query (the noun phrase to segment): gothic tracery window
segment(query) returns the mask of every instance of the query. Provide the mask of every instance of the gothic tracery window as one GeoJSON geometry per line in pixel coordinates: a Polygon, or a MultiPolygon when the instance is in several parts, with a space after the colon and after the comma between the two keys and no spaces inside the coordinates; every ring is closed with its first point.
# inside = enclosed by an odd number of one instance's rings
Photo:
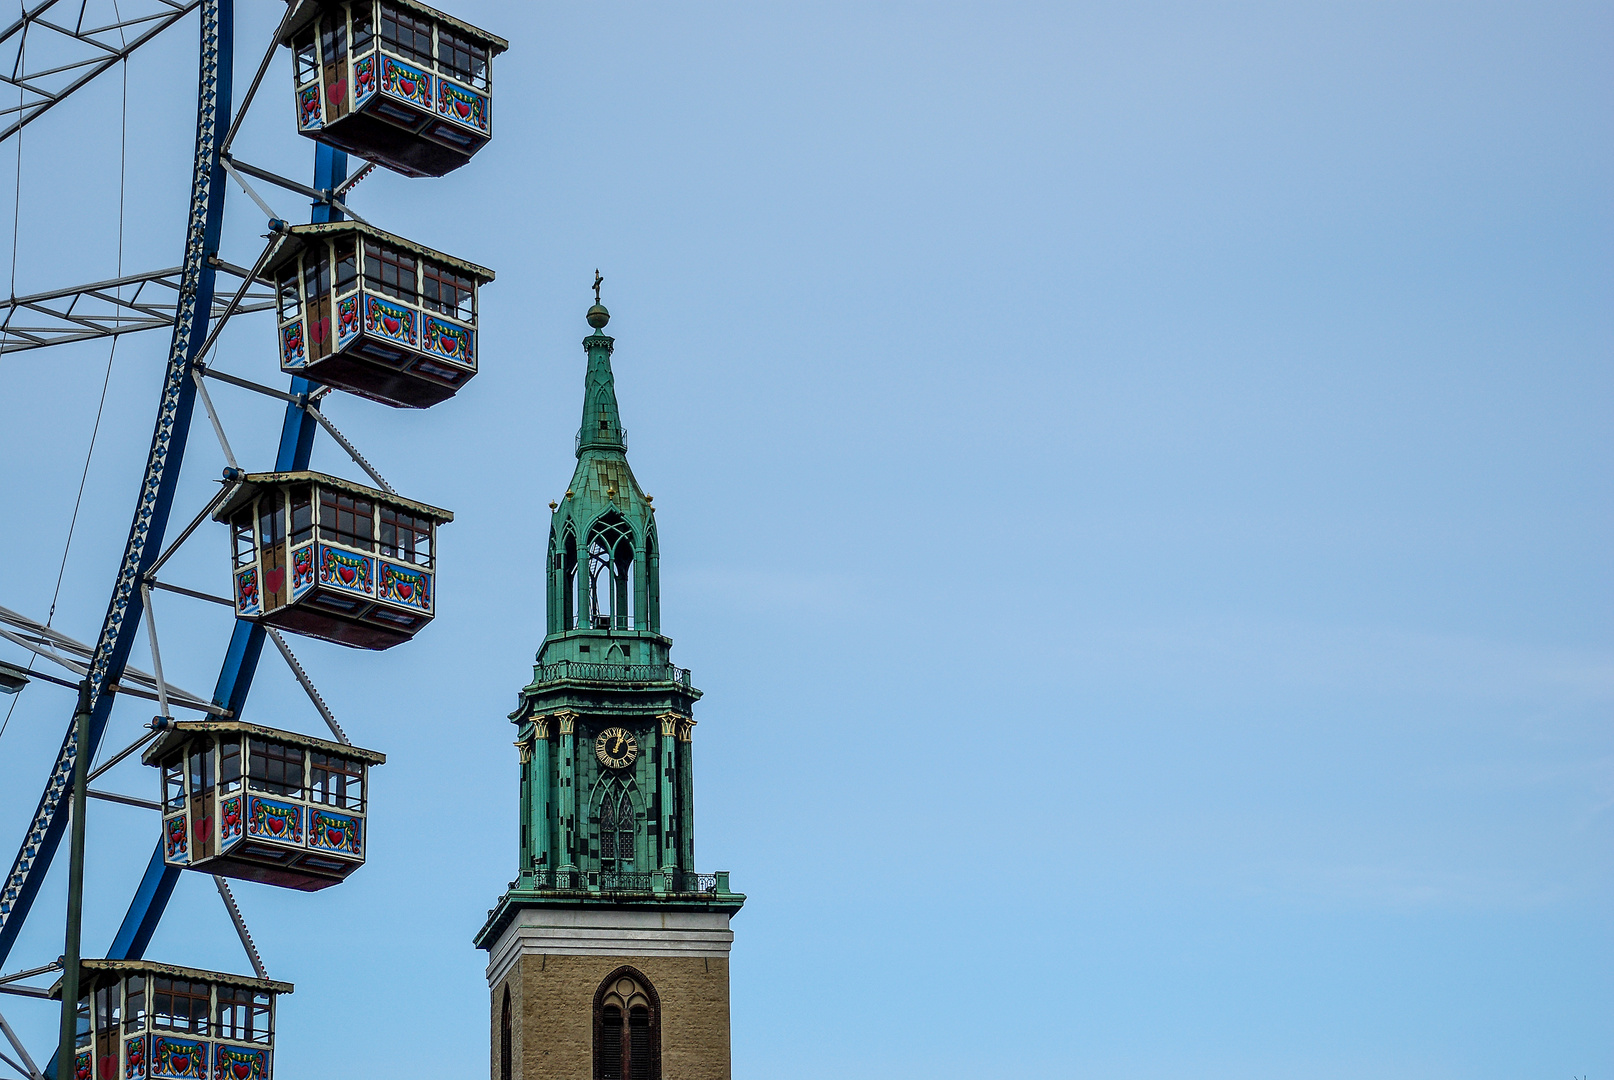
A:
{"type": "Polygon", "coordinates": [[[599,828],[601,868],[607,870],[625,870],[631,867],[635,852],[636,816],[631,795],[624,786],[613,784],[605,789],[600,799],[599,828]]]}
{"type": "Polygon", "coordinates": [[[647,979],[632,967],[623,967],[612,973],[602,984],[596,994],[594,1042],[594,1080],[660,1080],[660,1029],[659,998],[647,979]]]}
{"type": "Polygon", "coordinates": [[[633,532],[621,517],[613,513],[602,518],[590,529],[588,548],[588,572],[590,587],[590,626],[602,628],[631,628],[632,596],[633,532]]]}

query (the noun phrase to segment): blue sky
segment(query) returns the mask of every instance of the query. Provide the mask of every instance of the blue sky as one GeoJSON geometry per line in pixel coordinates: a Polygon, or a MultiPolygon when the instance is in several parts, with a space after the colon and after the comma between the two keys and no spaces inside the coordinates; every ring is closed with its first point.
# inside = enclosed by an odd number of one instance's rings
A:
{"type": "MultiPolygon", "coordinates": [[[[1599,1077],[1614,1072],[1614,934],[1611,574],[1611,13],[1598,4],[504,4],[463,0],[453,11],[513,42],[495,67],[497,138],[470,166],[439,181],[373,175],[353,198],[376,224],[489,266],[483,372],[459,397],[422,415],[340,398],[327,410],[401,492],[446,507],[440,618],[409,647],[370,655],[310,641],[293,645],[355,742],[382,750],[370,863],[342,887],[307,897],[244,884],[237,893],[272,974],[299,985],[283,1007],[280,1068],[479,1075],[486,1059],[487,993],[471,936],[515,869],[516,761],[506,720],[540,640],[546,505],[570,478],[592,271],[603,271],[631,463],[660,510],[665,624],[706,695],[697,712],[697,861],[748,894],[732,962],[736,1077],[1599,1077]]],[[[48,611],[108,357],[97,345],[5,356],[0,604],[48,611]]],[[[120,82],[112,76],[29,128],[23,139],[16,293],[111,276],[117,265],[120,82]]],[[[120,344],[55,619],[67,634],[95,636],[142,468],[167,338],[153,333],[120,344]]],[[[193,121],[194,21],[130,63],[124,268],[178,262],[193,121]]],[[[23,694],[0,743],[0,838],[20,835],[72,706],[68,692],[40,685],[23,694]]],[[[156,835],[145,811],[92,806],[86,950],[104,949],[156,835]]],[[[246,969],[209,881],[184,880],[150,953],[155,959],[246,969]]],[[[205,693],[217,675],[229,615],[165,596],[157,606],[170,679],[205,693]]],[[[237,147],[244,158],[302,176],[311,145],[294,135],[283,55],[237,147]]],[[[317,733],[320,722],[275,657],[266,656],[248,718],[317,733]]],[[[215,390],[242,464],[270,461],[280,410],[215,390]]],[[[276,382],[270,327],[257,316],[225,331],[219,365],[276,382]]],[[[176,520],[194,514],[223,462],[204,422],[194,429],[176,520]]],[[[223,590],[226,538],[204,531],[173,562],[177,582],[223,590]]],[[[53,874],[11,966],[59,952],[60,873],[53,874]]],[[[239,65],[251,71],[279,5],[241,0],[239,65]]],[[[249,262],[264,221],[234,192],[225,257],[249,262]]],[[[6,997],[0,1007],[37,1047],[52,1040],[49,1011],[6,997]]],[[[130,740],[147,711],[125,702],[108,745],[130,740]]],[[[156,781],[131,763],[108,786],[148,794],[156,781]]],[[[327,440],[315,466],[358,475],[327,440]]]]}

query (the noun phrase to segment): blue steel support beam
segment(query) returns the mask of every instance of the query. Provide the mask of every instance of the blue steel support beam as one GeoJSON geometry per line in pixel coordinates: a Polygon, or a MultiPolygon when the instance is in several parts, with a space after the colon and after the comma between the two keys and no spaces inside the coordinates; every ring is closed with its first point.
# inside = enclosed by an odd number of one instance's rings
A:
{"type": "MultiPolygon", "coordinates": [[[[148,460],[128,539],[109,607],[89,668],[92,702],[90,741],[93,755],[103,736],[114,697],[106,689],[122,675],[142,614],[139,583],[161,549],[186,444],[195,394],[191,367],[208,333],[215,281],[211,258],[217,254],[225,191],[225,175],[218,157],[219,120],[228,118],[233,50],[233,0],[202,0],[197,144],[180,296],[171,347],[148,460]]],[[[77,744],[70,728],[8,878],[0,889],[0,966],[4,963],[29,912],[63,835],[77,744]]]]}

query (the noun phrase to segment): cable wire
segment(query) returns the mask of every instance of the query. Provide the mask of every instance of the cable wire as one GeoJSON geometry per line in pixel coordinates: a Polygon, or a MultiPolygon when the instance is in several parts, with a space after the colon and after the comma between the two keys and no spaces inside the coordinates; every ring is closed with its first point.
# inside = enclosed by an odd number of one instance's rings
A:
{"type": "MultiPolygon", "coordinates": [[[[119,336],[113,334],[96,414],[89,443],[50,606],[45,623],[46,628],[51,627],[57,606],[90,468],[107,397],[119,336]]],[[[125,229],[127,142],[128,62],[126,56],[122,62],[122,95],[120,129],[120,180],[118,210],[117,253],[117,277],[122,278],[125,229]]],[[[15,695],[9,705],[4,721],[0,723],[0,738],[4,735],[20,695],[15,695]]],[[[12,294],[15,295],[16,231],[14,214],[12,273],[12,294]]],[[[21,130],[19,133],[17,206],[20,210],[21,130]]],[[[32,671],[37,655],[30,655],[27,669],[32,671]]],[[[121,15],[114,0],[115,12],[121,22],[121,15]]],[[[116,317],[121,323],[122,311],[121,305],[116,317]]]]}

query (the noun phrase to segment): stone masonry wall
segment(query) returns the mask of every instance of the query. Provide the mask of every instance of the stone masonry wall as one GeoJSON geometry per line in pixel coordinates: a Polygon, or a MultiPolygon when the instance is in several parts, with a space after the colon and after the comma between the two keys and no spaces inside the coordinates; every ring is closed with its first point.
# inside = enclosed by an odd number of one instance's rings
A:
{"type": "Polygon", "coordinates": [[[729,972],[727,958],[569,955],[523,955],[491,993],[491,1080],[499,1080],[499,1022],[506,985],[510,988],[514,1023],[512,1080],[588,1080],[592,1075],[593,1000],[600,983],[619,966],[630,965],[645,975],[659,996],[661,1008],[661,1073],[663,1080],[730,1080],[729,972]]]}

